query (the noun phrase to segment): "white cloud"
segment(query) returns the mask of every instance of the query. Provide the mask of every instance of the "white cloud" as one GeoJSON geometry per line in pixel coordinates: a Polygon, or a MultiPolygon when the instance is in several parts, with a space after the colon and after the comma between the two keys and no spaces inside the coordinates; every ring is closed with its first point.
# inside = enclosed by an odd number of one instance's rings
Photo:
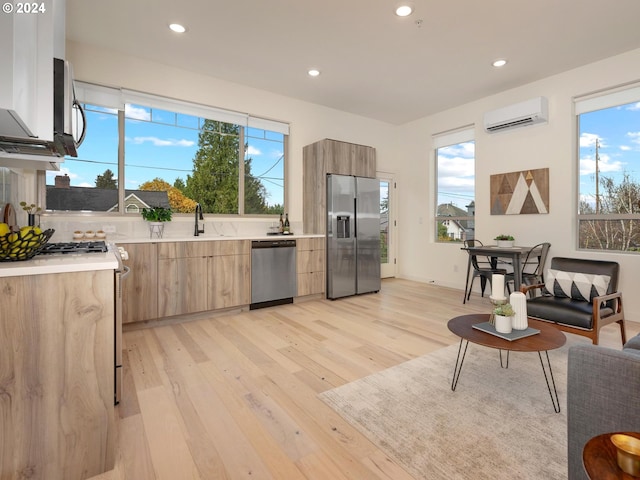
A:
{"type": "Polygon", "coordinates": [[[633,143],[640,144],[640,132],[629,132],[625,135],[630,138],[633,143]]]}
{"type": "MultiPolygon", "coordinates": [[[[614,161],[606,154],[600,155],[598,166],[600,173],[622,172],[624,168],[624,164],[619,161],[614,161]]],[[[595,157],[588,156],[580,158],[580,175],[590,175],[595,173],[596,165],[595,157]]]]}
{"type": "Polygon", "coordinates": [[[459,144],[453,145],[440,148],[438,151],[440,157],[445,156],[459,157],[468,158],[473,158],[475,154],[475,142],[466,142],[459,144]]]}
{"type": "Polygon", "coordinates": [[[155,146],[162,147],[168,146],[191,147],[196,143],[194,141],[183,139],[161,139],[157,137],[151,136],[147,137],[135,137],[131,138],[127,137],[126,141],[130,141],[136,144],[150,143],[155,146]]]}
{"type": "Polygon", "coordinates": [[[65,174],[69,176],[71,180],[79,178],[78,177],[78,175],[70,171],[69,168],[61,166],[59,172],[54,172],[54,176],[60,176],[58,175],[64,176],[65,174]]]}
{"type": "Polygon", "coordinates": [[[599,140],[599,144],[601,148],[606,147],[604,140],[596,134],[584,133],[580,136],[580,143],[579,141],[580,148],[595,147],[596,140],[599,140]]]}
{"type": "Polygon", "coordinates": [[[626,145],[622,145],[618,148],[620,148],[620,150],[625,151],[631,151],[632,149],[632,148],[626,145]]]}
{"type": "Polygon", "coordinates": [[[449,177],[468,177],[473,179],[474,165],[474,158],[467,158],[457,157],[447,158],[440,157],[438,160],[438,178],[449,177]]]}
{"type": "Polygon", "coordinates": [[[144,108],[136,107],[127,103],[125,106],[125,116],[130,119],[150,121],[150,112],[144,108]]]}
{"type": "Polygon", "coordinates": [[[473,191],[475,185],[474,178],[472,177],[463,178],[459,177],[439,177],[439,190],[450,191],[452,190],[457,191],[473,191]]]}
{"type": "Polygon", "coordinates": [[[640,102],[636,102],[638,103],[631,104],[627,109],[633,111],[635,111],[640,110],[640,102]]]}
{"type": "Polygon", "coordinates": [[[250,145],[249,145],[247,149],[247,155],[256,156],[260,155],[263,153],[258,149],[250,145]]]}

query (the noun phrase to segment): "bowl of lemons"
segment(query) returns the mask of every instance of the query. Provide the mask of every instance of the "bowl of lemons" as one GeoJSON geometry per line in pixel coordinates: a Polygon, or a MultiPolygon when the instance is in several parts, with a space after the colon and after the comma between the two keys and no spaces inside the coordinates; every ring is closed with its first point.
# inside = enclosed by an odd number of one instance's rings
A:
{"type": "Polygon", "coordinates": [[[53,228],[42,231],[39,227],[33,226],[26,226],[17,231],[11,231],[10,227],[5,223],[0,223],[0,261],[18,261],[31,259],[44,247],[54,232],[53,228]]]}

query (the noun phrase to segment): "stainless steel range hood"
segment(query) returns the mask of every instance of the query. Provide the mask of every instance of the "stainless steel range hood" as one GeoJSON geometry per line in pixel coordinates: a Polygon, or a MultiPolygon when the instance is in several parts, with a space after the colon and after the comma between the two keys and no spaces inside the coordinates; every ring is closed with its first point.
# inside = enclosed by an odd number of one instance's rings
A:
{"type": "Polygon", "coordinates": [[[59,163],[64,162],[64,158],[57,150],[53,142],[44,141],[32,138],[20,138],[0,137],[0,166],[12,168],[18,168],[40,170],[60,170],[59,163]]]}

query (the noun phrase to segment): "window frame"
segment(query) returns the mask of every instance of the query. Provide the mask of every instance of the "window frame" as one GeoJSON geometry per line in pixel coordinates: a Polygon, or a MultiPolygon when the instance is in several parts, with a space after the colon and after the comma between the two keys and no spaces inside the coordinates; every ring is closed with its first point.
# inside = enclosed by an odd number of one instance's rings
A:
{"type": "MultiPolygon", "coordinates": [[[[287,173],[288,167],[290,127],[289,123],[260,117],[249,114],[218,108],[143,92],[76,81],[75,86],[76,97],[80,103],[93,105],[117,111],[118,135],[117,171],[118,207],[117,211],[66,211],[46,209],[47,214],[98,215],[107,215],[130,216],[139,214],[126,211],[124,202],[126,194],[125,143],[125,104],[140,104],[150,108],[164,110],[179,114],[191,115],[204,119],[230,123],[238,126],[240,131],[240,146],[244,145],[246,128],[254,128],[283,135],[282,145],[283,153],[282,178],[283,176],[282,203],[285,210],[288,203],[287,173]]],[[[245,156],[244,148],[240,148],[238,154],[239,167],[238,178],[238,207],[235,213],[210,213],[210,215],[239,217],[271,218],[276,215],[271,213],[257,213],[245,214],[245,156]]],[[[47,178],[46,171],[38,173],[37,186],[41,204],[46,204],[47,178]]]]}
{"type": "Polygon", "coordinates": [[[438,151],[443,148],[462,144],[472,142],[474,143],[474,170],[473,174],[474,180],[474,198],[468,203],[474,202],[475,206],[476,179],[475,156],[475,126],[472,124],[458,128],[435,134],[432,137],[432,149],[434,161],[434,201],[433,218],[434,232],[433,239],[434,243],[443,244],[451,244],[460,245],[465,239],[450,239],[445,241],[439,237],[438,232],[439,223],[446,221],[454,221],[458,222],[462,221],[471,222],[474,226],[475,233],[475,215],[471,216],[467,215],[463,216],[439,216],[438,213],[440,188],[439,187],[439,158],[438,151]]]}
{"type": "MultiPolygon", "coordinates": [[[[634,82],[633,84],[629,84],[574,97],[573,101],[574,105],[575,144],[576,186],[576,205],[575,242],[576,250],[586,252],[600,252],[637,255],[640,250],[631,250],[587,248],[581,246],[581,223],[586,222],[635,220],[640,223],[640,213],[634,214],[610,213],[581,213],[581,200],[582,196],[581,185],[581,163],[582,157],[580,143],[582,132],[580,123],[581,115],[601,110],[615,108],[634,103],[640,103],[640,83],[634,82]]],[[[634,179],[640,183],[640,174],[634,179]]],[[[596,183],[599,178],[596,174],[596,183]]]]}

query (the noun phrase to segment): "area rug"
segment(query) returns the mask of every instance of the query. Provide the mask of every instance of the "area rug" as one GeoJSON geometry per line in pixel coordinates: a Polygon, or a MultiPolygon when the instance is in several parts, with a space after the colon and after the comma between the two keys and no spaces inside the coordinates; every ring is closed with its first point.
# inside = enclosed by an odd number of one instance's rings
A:
{"type": "Polygon", "coordinates": [[[511,352],[508,368],[501,368],[498,351],[469,343],[462,372],[455,392],[451,390],[452,376],[458,348],[456,344],[320,394],[320,398],[417,479],[437,480],[442,479],[565,479],[567,475],[566,394],[567,346],[549,352],[562,412],[555,414],[537,353],[511,352]]]}

